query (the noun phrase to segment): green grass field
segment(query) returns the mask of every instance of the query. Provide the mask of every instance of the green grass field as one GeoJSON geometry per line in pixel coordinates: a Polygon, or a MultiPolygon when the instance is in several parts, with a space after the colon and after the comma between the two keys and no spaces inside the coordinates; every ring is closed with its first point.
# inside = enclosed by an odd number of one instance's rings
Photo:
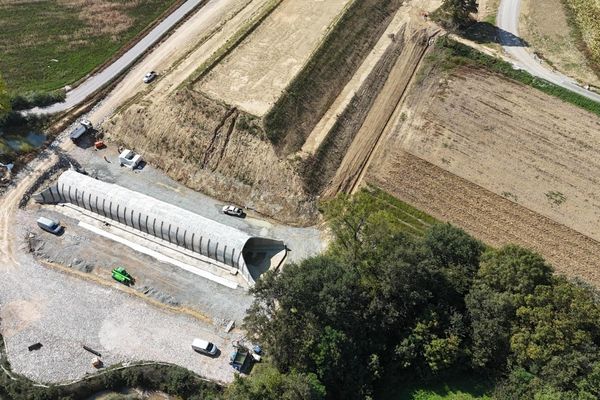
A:
{"type": "Polygon", "coordinates": [[[427,214],[396,198],[384,191],[373,186],[370,186],[363,190],[371,199],[370,205],[373,209],[384,210],[388,211],[396,220],[406,233],[416,236],[423,236],[428,228],[435,224],[440,222],[427,214]]]}
{"type": "Polygon", "coordinates": [[[79,0],[47,0],[37,1],[10,0],[0,3],[0,73],[4,78],[12,94],[35,91],[46,92],[61,88],[78,80],[103,63],[157,18],[177,0],[147,0],[143,1],[121,0],[97,0],[90,2],[79,0]]]}

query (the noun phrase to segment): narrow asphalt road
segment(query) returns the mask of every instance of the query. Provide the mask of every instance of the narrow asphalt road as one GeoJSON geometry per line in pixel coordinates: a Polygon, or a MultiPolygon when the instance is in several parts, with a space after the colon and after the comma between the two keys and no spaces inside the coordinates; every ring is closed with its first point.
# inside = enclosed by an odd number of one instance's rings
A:
{"type": "MultiPolygon", "coordinates": [[[[34,114],[51,114],[67,110],[81,103],[98,90],[110,82],[132,64],[151,47],[157,42],[181,20],[205,0],[188,0],[155,27],[135,45],[114,62],[100,72],[91,76],[81,84],[67,93],[65,102],[59,103],[43,108],[34,108],[26,112],[34,114]]],[[[140,76],[140,80],[144,77],[140,76]]]]}
{"type": "Polygon", "coordinates": [[[600,103],[600,95],[587,90],[578,85],[575,80],[552,70],[535,58],[531,52],[527,50],[523,42],[519,37],[518,29],[521,3],[521,0],[501,0],[497,20],[497,26],[501,29],[500,34],[500,39],[505,50],[515,62],[515,65],[527,71],[533,75],[541,78],[600,103]]]}

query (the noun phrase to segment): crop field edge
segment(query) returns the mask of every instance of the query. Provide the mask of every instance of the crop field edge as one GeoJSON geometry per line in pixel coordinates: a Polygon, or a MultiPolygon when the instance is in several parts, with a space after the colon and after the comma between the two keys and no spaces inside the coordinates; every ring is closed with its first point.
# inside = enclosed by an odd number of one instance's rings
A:
{"type": "Polygon", "coordinates": [[[600,104],[592,100],[540,78],[536,77],[525,71],[514,69],[512,65],[507,62],[488,55],[468,46],[453,40],[447,36],[443,36],[436,43],[436,49],[439,53],[431,55],[429,61],[438,62],[443,69],[450,70],[463,65],[470,65],[483,68],[499,74],[503,76],[539,90],[592,113],[600,116],[600,104]],[[448,50],[440,56],[440,50],[444,52],[444,49],[448,50]]]}
{"type": "Polygon", "coordinates": [[[567,17],[567,22],[571,31],[571,35],[575,40],[575,44],[577,47],[584,55],[589,64],[589,66],[596,75],[600,78],[600,57],[595,57],[592,51],[584,40],[583,37],[583,29],[577,21],[576,12],[572,5],[569,2],[569,0],[561,0],[562,5],[567,17]]]}

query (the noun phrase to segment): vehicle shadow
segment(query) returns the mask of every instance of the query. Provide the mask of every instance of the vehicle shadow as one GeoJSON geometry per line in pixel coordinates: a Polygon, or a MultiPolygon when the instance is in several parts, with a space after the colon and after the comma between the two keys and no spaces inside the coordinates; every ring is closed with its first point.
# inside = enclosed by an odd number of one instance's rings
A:
{"type": "Polygon", "coordinates": [[[468,39],[480,44],[493,43],[511,47],[529,47],[528,42],[521,38],[488,22],[476,22],[463,32],[463,36],[468,39]]]}
{"type": "Polygon", "coordinates": [[[96,131],[95,129],[91,129],[75,141],[74,142],[76,146],[82,149],[88,149],[93,147],[96,141],[96,131]]]}
{"type": "Polygon", "coordinates": [[[212,358],[214,359],[219,358],[222,353],[221,349],[217,347],[217,352],[216,350],[215,354],[211,354],[206,352],[204,352],[197,350],[192,350],[196,353],[206,357],[212,358]]]}

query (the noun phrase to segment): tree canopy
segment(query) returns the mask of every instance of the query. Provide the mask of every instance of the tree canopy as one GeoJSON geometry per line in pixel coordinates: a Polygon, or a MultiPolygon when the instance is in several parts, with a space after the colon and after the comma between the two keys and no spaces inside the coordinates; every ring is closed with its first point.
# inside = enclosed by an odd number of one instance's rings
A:
{"type": "Polygon", "coordinates": [[[490,250],[461,230],[448,224],[433,225],[423,236],[407,234],[384,208],[370,207],[368,195],[360,194],[352,198],[342,197],[324,206],[334,239],[327,254],[286,266],[279,274],[267,273],[253,289],[255,300],[244,323],[250,334],[263,343],[270,361],[283,374],[311,374],[322,383],[329,399],[360,399],[377,394],[376,389],[386,377],[393,376],[401,381],[434,380],[453,375],[484,374],[499,381],[494,397],[498,399],[596,399],[600,392],[600,309],[596,292],[590,287],[555,276],[551,267],[538,254],[514,245],[490,250]]]}
{"type": "Polygon", "coordinates": [[[434,17],[447,28],[456,29],[464,28],[471,24],[472,22],[471,14],[478,12],[478,5],[477,0],[443,0],[441,7],[435,12],[434,17]]]}

